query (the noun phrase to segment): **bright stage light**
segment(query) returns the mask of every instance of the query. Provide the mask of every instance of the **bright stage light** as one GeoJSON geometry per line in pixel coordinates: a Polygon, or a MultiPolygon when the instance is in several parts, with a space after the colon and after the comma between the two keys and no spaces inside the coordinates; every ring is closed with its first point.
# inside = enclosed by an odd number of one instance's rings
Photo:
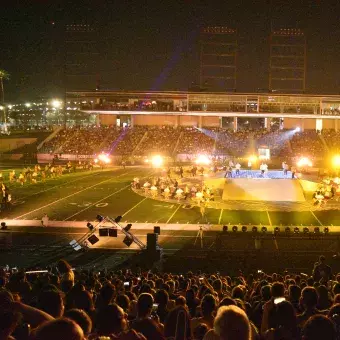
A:
{"type": "Polygon", "coordinates": [[[335,155],[332,160],[333,167],[336,168],[340,168],[340,155],[335,155]]]}
{"type": "Polygon", "coordinates": [[[156,155],[154,156],[153,156],[151,161],[153,166],[156,167],[161,167],[163,164],[163,159],[160,155],[156,155]]]}
{"type": "Polygon", "coordinates": [[[296,127],[295,130],[296,132],[300,132],[301,130],[301,128],[300,127],[296,127]]]}
{"type": "Polygon", "coordinates": [[[298,160],[297,165],[299,167],[312,167],[313,165],[310,159],[306,157],[303,157],[298,160]]]}
{"type": "Polygon", "coordinates": [[[208,165],[212,162],[211,161],[208,157],[209,156],[203,155],[198,155],[197,159],[196,159],[195,163],[199,165],[208,165]]]}
{"type": "Polygon", "coordinates": [[[252,163],[258,162],[257,161],[257,156],[255,155],[251,155],[250,157],[249,155],[248,161],[252,163]]]}
{"type": "Polygon", "coordinates": [[[102,161],[103,163],[107,164],[111,163],[111,160],[107,154],[101,154],[98,156],[98,160],[102,161]]]}

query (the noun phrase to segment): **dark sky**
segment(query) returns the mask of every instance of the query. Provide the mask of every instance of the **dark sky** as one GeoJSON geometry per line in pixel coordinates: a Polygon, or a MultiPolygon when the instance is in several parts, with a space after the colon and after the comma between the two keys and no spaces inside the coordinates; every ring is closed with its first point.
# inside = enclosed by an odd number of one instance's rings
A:
{"type": "Polygon", "coordinates": [[[136,90],[186,90],[192,81],[198,81],[199,71],[199,27],[206,25],[221,25],[238,28],[239,33],[239,50],[237,91],[254,91],[258,88],[268,88],[269,45],[268,40],[271,24],[273,28],[287,27],[304,29],[307,35],[308,48],[307,55],[307,92],[318,93],[340,93],[340,26],[339,22],[340,6],[338,0],[304,0],[202,1],[193,0],[173,1],[161,0],[155,1],[129,0],[107,1],[102,0],[88,1],[69,1],[35,0],[27,1],[3,0],[0,16],[0,68],[5,69],[11,74],[11,79],[5,83],[8,100],[27,99],[33,96],[51,96],[62,95],[64,88],[63,68],[64,62],[64,39],[63,32],[66,24],[79,23],[90,23],[99,28],[100,34],[101,69],[100,80],[101,88],[136,90]]]}

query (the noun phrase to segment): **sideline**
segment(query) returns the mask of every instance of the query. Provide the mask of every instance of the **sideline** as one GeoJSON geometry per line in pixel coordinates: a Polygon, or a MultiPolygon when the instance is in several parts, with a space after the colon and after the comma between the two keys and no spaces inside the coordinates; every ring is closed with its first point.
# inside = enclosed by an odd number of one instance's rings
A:
{"type": "MultiPolygon", "coordinates": [[[[66,221],[75,216],[76,216],[82,212],[89,209],[94,206],[112,196],[120,192],[125,190],[130,187],[131,187],[131,184],[128,184],[128,185],[122,188],[107,196],[94,203],[72,215],[63,220],[64,221],[66,221]]],[[[118,176],[115,178],[119,177],[121,176],[118,176]]],[[[143,177],[144,178],[148,176],[143,177]]]]}

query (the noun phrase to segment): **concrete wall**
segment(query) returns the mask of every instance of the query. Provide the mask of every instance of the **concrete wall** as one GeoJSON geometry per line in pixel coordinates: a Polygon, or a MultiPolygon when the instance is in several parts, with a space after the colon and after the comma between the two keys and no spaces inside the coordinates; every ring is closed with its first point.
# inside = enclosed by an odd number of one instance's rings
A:
{"type": "Polygon", "coordinates": [[[35,142],[36,142],[37,138],[1,138],[0,141],[0,152],[4,152],[12,150],[23,146],[27,144],[31,144],[35,142]]]}
{"type": "Polygon", "coordinates": [[[323,129],[335,129],[335,124],[336,120],[334,119],[323,119],[323,129]]]}
{"type": "Polygon", "coordinates": [[[176,124],[176,116],[166,115],[153,116],[149,115],[134,115],[133,117],[134,121],[134,125],[156,125],[161,126],[168,125],[175,126],[176,124]]]}
{"type": "Polygon", "coordinates": [[[284,118],[284,128],[287,129],[294,129],[298,127],[302,128],[300,129],[303,130],[315,130],[316,128],[316,119],[311,119],[293,118],[284,118]]]}
{"type": "Polygon", "coordinates": [[[218,117],[203,117],[202,126],[205,127],[219,127],[220,125],[220,118],[218,117]]]}
{"type": "Polygon", "coordinates": [[[181,116],[180,119],[179,125],[182,126],[198,126],[199,124],[199,117],[197,116],[181,116]]]}
{"type": "Polygon", "coordinates": [[[116,126],[116,115],[106,114],[99,114],[99,118],[100,124],[105,125],[112,125],[116,126]]]}

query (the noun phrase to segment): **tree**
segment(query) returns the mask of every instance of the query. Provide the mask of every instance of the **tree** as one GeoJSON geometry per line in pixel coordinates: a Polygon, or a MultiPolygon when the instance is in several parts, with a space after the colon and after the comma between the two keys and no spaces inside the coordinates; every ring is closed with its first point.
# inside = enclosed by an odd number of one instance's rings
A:
{"type": "Polygon", "coordinates": [[[4,93],[4,89],[3,80],[8,79],[9,79],[9,74],[4,70],[0,69],[0,103],[3,107],[3,112],[4,120],[5,130],[7,129],[6,126],[6,111],[4,103],[5,101],[4,93]]]}

